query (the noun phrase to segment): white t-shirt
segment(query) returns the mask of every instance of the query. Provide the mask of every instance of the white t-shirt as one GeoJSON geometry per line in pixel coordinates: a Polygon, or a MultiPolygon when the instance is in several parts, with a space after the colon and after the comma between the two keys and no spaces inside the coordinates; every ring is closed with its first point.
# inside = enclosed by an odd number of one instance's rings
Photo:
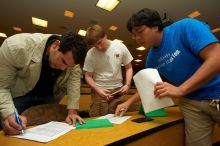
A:
{"type": "Polygon", "coordinates": [[[95,82],[97,86],[107,89],[110,89],[123,86],[122,85],[122,75],[121,66],[122,64],[126,65],[131,62],[133,58],[125,45],[119,42],[110,41],[110,45],[108,49],[104,52],[99,51],[95,48],[94,47],[89,50],[86,57],[83,69],[85,71],[94,73],[93,74],[93,79],[95,82]]]}

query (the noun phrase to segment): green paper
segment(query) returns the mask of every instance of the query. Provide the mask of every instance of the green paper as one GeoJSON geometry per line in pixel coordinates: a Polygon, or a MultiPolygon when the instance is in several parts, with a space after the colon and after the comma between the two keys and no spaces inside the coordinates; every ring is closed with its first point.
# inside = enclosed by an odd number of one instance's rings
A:
{"type": "Polygon", "coordinates": [[[139,113],[149,117],[167,117],[168,115],[168,113],[163,109],[165,108],[163,108],[156,110],[146,113],[144,113],[144,110],[142,104],[139,111],[139,113]]]}
{"type": "Polygon", "coordinates": [[[92,120],[85,120],[85,124],[80,124],[78,121],[76,124],[76,129],[85,129],[98,128],[111,127],[114,125],[107,119],[96,119],[92,120]]]}

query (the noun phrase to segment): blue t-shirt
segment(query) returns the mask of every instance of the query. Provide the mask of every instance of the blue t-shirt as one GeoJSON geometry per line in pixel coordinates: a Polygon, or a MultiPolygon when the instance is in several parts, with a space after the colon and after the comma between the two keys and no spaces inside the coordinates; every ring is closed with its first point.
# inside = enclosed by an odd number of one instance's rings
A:
{"type": "MultiPolygon", "coordinates": [[[[162,41],[160,47],[156,48],[151,48],[148,55],[146,62],[146,68],[154,68],[158,69],[159,73],[162,75],[172,83],[177,86],[179,86],[193,75],[201,65],[203,62],[202,58],[199,57],[199,52],[208,45],[214,42],[218,42],[218,39],[212,34],[208,25],[195,19],[187,18],[175,23],[165,28],[164,27],[162,41]]],[[[197,99],[197,100],[206,99],[213,99],[220,98],[220,74],[217,74],[212,80],[195,91],[187,95],[188,98],[197,99]]]]}

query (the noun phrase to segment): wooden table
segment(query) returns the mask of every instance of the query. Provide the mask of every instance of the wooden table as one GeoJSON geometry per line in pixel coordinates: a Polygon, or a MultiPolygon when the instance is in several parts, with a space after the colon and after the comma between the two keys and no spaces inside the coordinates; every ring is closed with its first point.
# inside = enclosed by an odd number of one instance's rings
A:
{"type": "Polygon", "coordinates": [[[127,114],[132,116],[131,118],[122,124],[107,128],[102,128],[78,130],[73,130],[58,138],[54,140],[47,143],[42,143],[20,139],[14,138],[9,137],[4,135],[4,134],[1,130],[0,135],[0,146],[91,146],[114,145],[139,145],[137,146],[144,145],[155,146],[159,145],[168,146],[173,145],[180,146],[184,146],[184,129],[183,117],[178,107],[170,107],[165,110],[169,113],[169,117],[160,117],[154,118],[154,120],[149,122],[141,123],[136,123],[130,120],[137,118],[144,117],[136,112],[130,113],[127,114]]]}

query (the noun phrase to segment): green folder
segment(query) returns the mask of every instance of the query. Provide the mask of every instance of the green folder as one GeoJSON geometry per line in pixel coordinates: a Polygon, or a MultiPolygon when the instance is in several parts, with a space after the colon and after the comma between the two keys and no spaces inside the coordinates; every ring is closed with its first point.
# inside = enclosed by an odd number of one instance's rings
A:
{"type": "Polygon", "coordinates": [[[107,119],[96,119],[92,120],[85,120],[85,124],[80,124],[78,121],[76,124],[76,129],[85,129],[98,128],[111,127],[114,125],[107,119]]]}
{"type": "Polygon", "coordinates": [[[141,105],[140,108],[139,113],[149,117],[167,117],[168,115],[168,113],[163,109],[165,108],[163,108],[156,110],[146,113],[144,113],[143,105],[141,105]]]}

